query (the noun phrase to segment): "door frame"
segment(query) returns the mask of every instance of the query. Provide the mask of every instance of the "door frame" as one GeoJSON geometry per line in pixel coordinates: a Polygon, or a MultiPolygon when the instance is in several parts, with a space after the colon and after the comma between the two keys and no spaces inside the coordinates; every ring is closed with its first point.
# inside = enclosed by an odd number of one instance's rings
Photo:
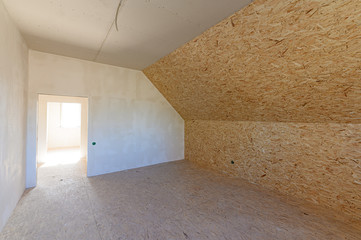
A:
{"type": "Polygon", "coordinates": [[[36,171],[35,175],[37,180],[37,167],[38,163],[42,161],[45,156],[47,149],[47,102],[72,103],[80,103],[81,105],[81,158],[87,161],[88,151],[88,98],[86,97],[68,96],[45,94],[38,94],[37,99],[37,108],[36,119],[37,117],[36,125],[37,123],[36,130],[36,171]]]}

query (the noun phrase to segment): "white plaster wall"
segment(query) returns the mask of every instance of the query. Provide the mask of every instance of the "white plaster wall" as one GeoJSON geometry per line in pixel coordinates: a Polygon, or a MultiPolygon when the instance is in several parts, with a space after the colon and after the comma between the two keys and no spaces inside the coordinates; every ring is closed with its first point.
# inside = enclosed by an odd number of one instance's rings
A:
{"type": "Polygon", "coordinates": [[[22,37],[9,17],[7,12],[3,5],[2,1],[0,1],[0,231],[6,223],[22,194],[25,188],[25,142],[26,130],[25,126],[26,116],[27,85],[28,53],[28,49],[22,37]]]}
{"type": "Polygon", "coordinates": [[[101,64],[34,51],[30,51],[29,62],[28,134],[27,177],[27,186],[36,186],[36,127],[37,97],[39,93],[47,94],[88,97],[89,101],[88,134],[88,176],[92,176],[107,173],[150,165],[184,158],[184,121],[141,71],[101,64]],[[91,142],[97,142],[94,147],[91,142]]]}
{"type": "Polygon", "coordinates": [[[80,127],[68,128],[61,127],[61,102],[49,102],[47,106],[48,107],[47,116],[47,130],[48,134],[47,139],[47,148],[50,149],[60,148],[73,147],[80,147],[80,142],[81,134],[80,127]]]}

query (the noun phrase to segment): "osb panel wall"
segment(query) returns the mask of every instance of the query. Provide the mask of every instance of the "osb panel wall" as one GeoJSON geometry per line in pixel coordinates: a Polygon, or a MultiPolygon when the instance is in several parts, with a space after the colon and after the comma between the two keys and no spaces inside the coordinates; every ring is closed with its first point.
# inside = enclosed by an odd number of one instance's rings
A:
{"type": "Polygon", "coordinates": [[[202,166],[245,179],[249,181],[277,191],[340,211],[361,220],[361,124],[341,124],[327,123],[321,124],[297,123],[245,122],[217,121],[186,121],[185,126],[185,158],[195,162],[202,166]]]}
{"type": "Polygon", "coordinates": [[[357,219],[361,219],[361,39],[361,1],[347,0],[257,0],[251,4],[144,70],[144,72],[186,121],[185,145],[187,159],[222,172],[241,177],[265,187],[343,212],[357,219]]]}
{"type": "Polygon", "coordinates": [[[265,121],[324,122],[361,123],[361,1],[349,0],[336,1],[332,0],[256,0],[255,2],[231,16],[193,40],[144,70],[144,72],[181,115],[184,119],[265,121]]]}

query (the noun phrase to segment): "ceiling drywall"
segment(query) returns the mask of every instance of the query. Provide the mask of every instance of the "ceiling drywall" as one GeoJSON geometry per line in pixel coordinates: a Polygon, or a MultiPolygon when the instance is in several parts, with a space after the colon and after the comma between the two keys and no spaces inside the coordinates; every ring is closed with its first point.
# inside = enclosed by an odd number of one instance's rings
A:
{"type": "Polygon", "coordinates": [[[115,30],[114,20],[119,0],[34,0],[30,1],[18,0],[2,0],[10,14],[18,25],[28,44],[31,49],[114,65],[136,69],[142,69],[150,65],[200,34],[209,28],[248,4],[252,1],[250,0],[124,0],[119,12],[118,23],[119,31],[115,30]]]}
{"type": "Polygon", "coordinates": [[[143,71],[153,83],[157,87],[184,119],[264,121],[275,122],[328,122],[361,123],[361,1],[307,0],[258,0],[221,22],[193,40],[143,71]]]}

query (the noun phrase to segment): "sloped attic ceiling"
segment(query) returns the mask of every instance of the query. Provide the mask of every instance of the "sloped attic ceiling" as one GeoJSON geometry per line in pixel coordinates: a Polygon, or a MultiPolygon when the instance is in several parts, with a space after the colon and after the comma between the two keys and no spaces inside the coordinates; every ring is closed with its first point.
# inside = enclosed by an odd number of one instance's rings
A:
{"type": "Polygon", "coordinates": [[[200,34],[207,29],[237,11],[251,2],[250,0],[123,0],[118,17],[118,32],[115,27],[114,22],[116,12],[120,0],[33,0],[29,1],[19,0],[2,0],[10,14],[19,27],[30,48],[35,50],[88,60],[136,69],[142,69],[150,65],[200,34]]]}
{"type": "Polygon", "coordinates": [[[361,123],[361,1],[305,0],[296,1],[290,0],[257,0],[251,4],[210,29],[201,35],[144,70],[144,72],[181,115],[185,119],[262,121],[301,122],[334,122],[361,123]]]}

